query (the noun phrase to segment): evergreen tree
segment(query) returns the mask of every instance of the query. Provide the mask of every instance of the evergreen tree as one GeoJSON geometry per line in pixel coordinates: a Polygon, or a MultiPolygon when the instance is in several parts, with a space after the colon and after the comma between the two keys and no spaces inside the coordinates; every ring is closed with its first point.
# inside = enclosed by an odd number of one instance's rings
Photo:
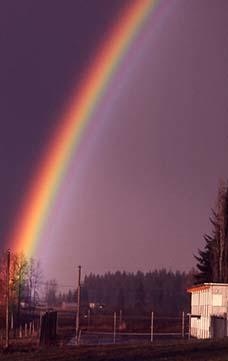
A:
{"type": "Polygon", "coordinates": [[[205,245],[203,250],[198,250],[198,255],[195,257],[197,261],[197,267],[198,271],[195,276],[195,283],[212,282],[217,282],[228,283],[228,186],[221,182],[218,193],[217,207],[216,211],[211,211],[214,213],[210,219],[212,226],[212,231],[211,235],[204,235],[205,245]]]}
{"type": "Polygon", "coordinates": [[[124,311],[125,309],[125,302],[124,291],[122,287],[121,287],[118,292],[117,301],[117,308],[120,310],[124,311]]]}
{"type": "Polygon", "coordinates": [[[204,238],[206,243],[204,250],[198,250],[199,255],[195,257],[197,261],[197,265],[198,271],[195,276],[195,283],[200,284],[198,283],[215,282],[214,272],[213,265],[214,242],[213,238],[205,234],[204,238]]]}
{"type": "Polygon", "coordinates": [[[145,292],[143,284],[141,279],[139,279],[137,283],[138,283],[136,288],[135,297],[135,307],[140,313],[144,311],[145,307],[145,292]]]}
{"type": "Polygon", "coordinates": [[[51,306],[55,306],[57,302],[57,281],[54,279],[51,280],[46,282],[45,287],[45,299],[49,307],[51,306]]]}

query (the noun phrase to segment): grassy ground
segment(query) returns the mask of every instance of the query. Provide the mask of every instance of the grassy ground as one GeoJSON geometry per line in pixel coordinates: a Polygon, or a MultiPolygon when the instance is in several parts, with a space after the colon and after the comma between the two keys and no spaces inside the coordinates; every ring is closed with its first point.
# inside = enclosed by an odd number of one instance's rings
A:
{"type": "Polygon", "coordinates": [[[190,342],[169,343],[149,345],[122,346],[118,345],[114,346],[101,346],[61,347],[54,347],[47,349],[39,349],[32,345],[22,345],[15,347],[14,345],[9,351],[0,353],[0,361],[228,361],[228,339],[215,342],[210,341],[190,342]]]}

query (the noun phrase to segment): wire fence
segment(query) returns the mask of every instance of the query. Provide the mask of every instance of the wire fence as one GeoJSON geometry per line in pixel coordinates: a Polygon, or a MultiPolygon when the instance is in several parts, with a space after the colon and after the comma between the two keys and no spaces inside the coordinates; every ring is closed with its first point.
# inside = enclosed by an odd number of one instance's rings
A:
{"type": "MultiPolygon", "coordinates": [[[[150,342],[163,339],[184,339],[189,337],[189,316],[183,312],[176,316],[161,316],[153,312],[146,315],[124,315],[120,310],[120,312],[107,315],[93,314],[89,313],[80,318],[80,338],[79,342],[82,344],[100,344],[150,342]]],[[[75,318],[75,314],[68,312],[60,312],[58,316],[58,331],[64,334],[63,330],[72,326],[72,332],[74,332],[74,326],[73,321],[75,318]]],[[[75,344],[75,339],[73,336],[69,344],[75,344]]]]}
{"type": "MultiPolygon", "coordinates": [[[[77,341],[75,337],[76,333],[76,310],[66,310],[58,309],[57,316],[57,333],[58,339],[67,344],[72,345],[77,343],[90,345],[97,344],[117,344],[155,342],[158,340],[179,339],[184,339],[189,338],[189,315],[181,311],[178,315],[172,316],[159,315],[155,312],[140,315],[134,314],[128,314],[121,311],[108,314],[97,313],[90,310],[86,313],[80,314],[80,330],[77,341]]],[[[21,314],[21,319],[19,324],[15,322],[10,316],[9,335],[9,339],[39,339],[42,315],[46,311],[42,310],[38,310],[35,312],[25,312],[21,314]]],[[[5,320],[0,320],[0,347],[4,344],[5,335],[5,330],[4,326],[5,320]]]]}

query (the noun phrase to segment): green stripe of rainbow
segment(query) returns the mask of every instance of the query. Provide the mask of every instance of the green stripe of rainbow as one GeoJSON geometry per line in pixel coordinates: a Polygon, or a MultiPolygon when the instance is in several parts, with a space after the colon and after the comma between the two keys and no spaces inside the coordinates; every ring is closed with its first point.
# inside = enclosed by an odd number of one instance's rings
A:
{"type": "Polygon", "coordinates": [[[124,12],[99,51],[92,66],[90,67],[86,77],[79,88],[79,90],[73,97],[71,103],[63,117],[51,143],[47,147],[46,155],[39,166],[21,210],[10,238],[10,243],[15,251],[22,252],[29,257],[33,254],[46,218],[65,174],[68,165],[72,155],[76,150],[85,129],[99,101],[104,93],[118,66],[146,19],[155,6],[158,1],[154,0],[133,0],[124,12]]]}

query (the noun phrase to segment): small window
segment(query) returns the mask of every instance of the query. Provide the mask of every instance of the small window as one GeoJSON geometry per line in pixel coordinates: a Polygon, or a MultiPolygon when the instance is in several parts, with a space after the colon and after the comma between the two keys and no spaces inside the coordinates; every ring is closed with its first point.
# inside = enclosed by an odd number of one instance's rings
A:
{"type": "Polygon", "coordinates": [[[220,294],[213,294],[213,298],[212,303],[213,306],[222,306],[222,295],[220,294]]]}

